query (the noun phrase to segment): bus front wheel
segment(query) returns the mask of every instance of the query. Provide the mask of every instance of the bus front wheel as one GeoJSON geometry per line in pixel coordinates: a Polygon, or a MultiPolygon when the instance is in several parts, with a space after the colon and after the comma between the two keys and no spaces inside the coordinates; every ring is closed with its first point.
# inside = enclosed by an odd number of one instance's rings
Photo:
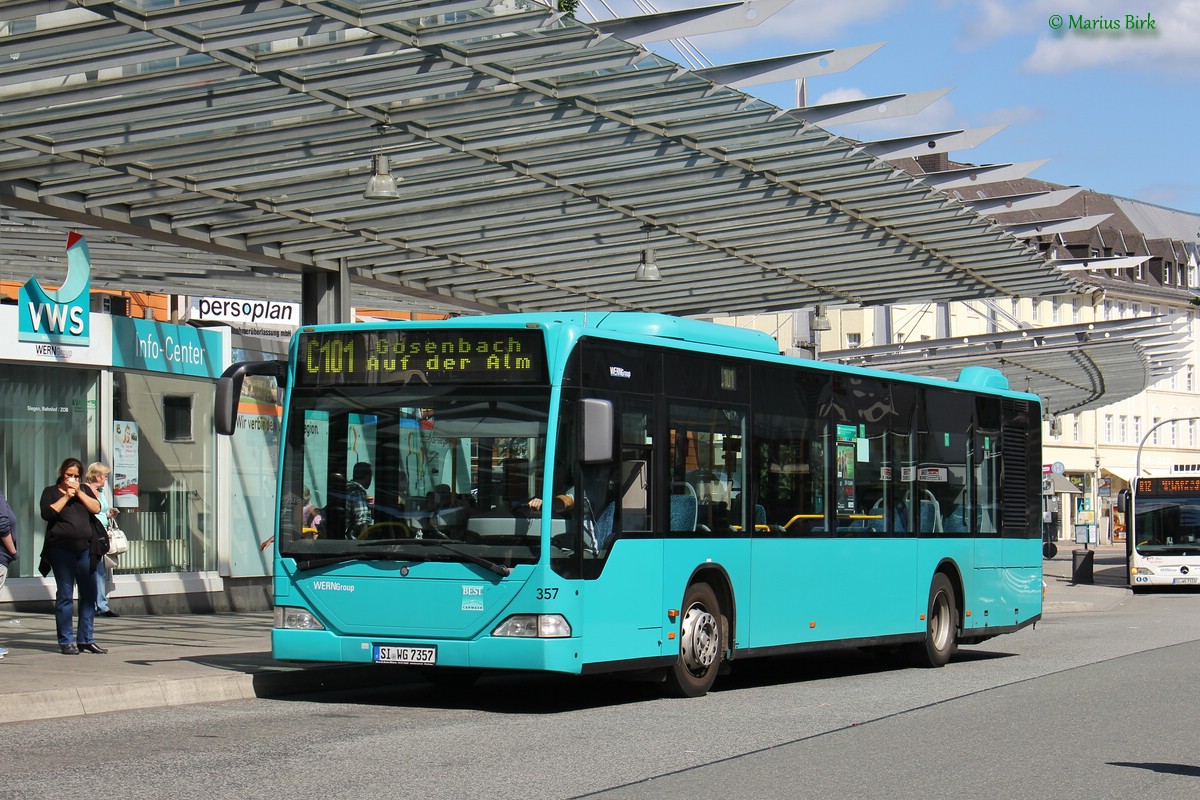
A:
{"type": "Polygon", "coordinates": [[[671,695],[679,697],[697,697],[705,695],[715,681],[723,648],[721,612],[717,598],[711,587],[705,583],[697,583],[688,587],[683,600],[679,634],[679,653],[675,663],[667,673],[667,690],[671,695]]]}
{"type": "Polygon", "coordinates": [[[932,667],[940,667],[945,665],[957,650],[958,613],[955,594],[950,581],[944,573],[936,573],[931,583],[926,615],[926,634],[923,641],[910,645],[911,659],[915,666],[932,667]]]}

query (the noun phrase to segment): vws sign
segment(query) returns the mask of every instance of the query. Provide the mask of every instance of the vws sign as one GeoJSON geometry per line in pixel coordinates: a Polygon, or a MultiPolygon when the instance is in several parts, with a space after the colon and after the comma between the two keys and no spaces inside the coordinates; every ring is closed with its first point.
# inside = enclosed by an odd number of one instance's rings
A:
{"type": "Polygon", "coordinates": [[[18,340],[29,342],[86,345],[90,344],[90,259],[86,241],[79,233],[71,232],[68,237],[67,250],[68,268],[66,278],[60,287],[54,290],[44,290],[36,277],[31,277],[19,290],[18,340]]]}

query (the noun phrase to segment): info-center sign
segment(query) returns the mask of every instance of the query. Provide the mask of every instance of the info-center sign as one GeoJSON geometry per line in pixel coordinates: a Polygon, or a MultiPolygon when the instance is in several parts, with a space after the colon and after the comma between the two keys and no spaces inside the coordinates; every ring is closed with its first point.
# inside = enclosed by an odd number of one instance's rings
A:
{"type": "Polygon", "coordinates": [[[547,379],[543,335],[538,329],[417,329],[362,329],[301,334],[297,342],[296,383],[300,386],[400,384],[431,385],[450,383],[544,383],[547,379]]]}
{"type": "Polygon", "coordinates": [[[222,336],[216,331],[132,318],[112,317],[113,350],[112,357],[113,366],[131,369],[198,377],[216,378],[221,374],[222,354],[222,336]]]}

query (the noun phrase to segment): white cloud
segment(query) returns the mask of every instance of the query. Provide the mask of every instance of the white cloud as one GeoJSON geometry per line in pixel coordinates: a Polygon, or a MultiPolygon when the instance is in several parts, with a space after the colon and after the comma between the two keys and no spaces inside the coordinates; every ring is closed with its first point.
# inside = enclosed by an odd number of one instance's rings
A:
{"type": "Polygon", "coordinates": [[[811,105],[823,105],[864,99],[868,96],[861,89],[846,87],[840,87],[828,91],[819,96],[811,105]]]}
{"type": "Polygon", "coordinates": [[[1072,3],[1068,0],[1026,0],[1022,2],[1007,2],[1003,0],[960,0],[949,4],[960,8],[962,43],[968,50],[984,46],[1003,38],[1040,33],[1050,33],[1049,20],[1052,15],[1064,15],[1081,10],[1073,6],[1085,6],[1087,15],[1113,17],[1128,11],[1127,0],[1089,0],[1085,3],[1072,3]]]}
{"type": "MultiPolygon", "coordinates": [[[[1150,13],[1155,25],[1154,30],[1104,30],[1093,32],[1065,29],[1055,36],[1048,33],[1040,35],[1033,51],[1025,62],[1026,70],[1042,73],[1062,73],[1099,67],[1115,67],[1158,75],[1167,74],[1180,76],[1200,74],[1200,49],[1196,44],[1200,39],[1200,3],[1196,0],[1181,0],[1176,2],[1162,4],[1150,13]]],[[[1118,20],[1123,27],[1126,14],[1118,11],[1104,17],[1109,20],[1118,20]]],[[[1086,15],[1090,20],[1099,16],[1090,7],[1086,15]]],[[[1144,18],[1147,12],[1142,11],[1132,16],[1144,18]]]]}
{"type": "Polygon", "coordinates": [[[1200,38],[1200,0],[1155,0],[1151,3],[1130,5],[1126,0],[1089,0],[1085,3],[1073,3],[1062,0],[1030,0],[1014,3],[1001,0],[962,0],[956,4],[961,14],[962,45],[968,49],[982,47],[1004,38],[1036,36],[1033,48],[1024,63],[1025,69],[1037,73],[1062,73],[1099,67],[1119,67],[1157,74],[1196,75],[1200,70],[1200,49],[1195,45],[1200,38]],[[1069,27],[1072,15],[1079,19],[1112,21],[1120,25],[1120,30],[1085,31],[1069,27]],[[1156,24],[1153,31],[1125,30],[1127,15],[1143,18],[1148,12],[1156,24]],[[1051,29],[1051,16],[1063,19],[1063,28],[1051,29]]]}

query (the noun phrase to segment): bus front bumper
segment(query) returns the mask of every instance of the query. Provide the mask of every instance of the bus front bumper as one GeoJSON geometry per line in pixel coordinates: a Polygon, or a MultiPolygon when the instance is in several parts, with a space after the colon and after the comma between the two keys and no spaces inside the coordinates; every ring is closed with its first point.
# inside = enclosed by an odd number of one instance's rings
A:
{"type": "Polygon", "coordinates": [[[272,654],[276,660],[355,664],[366,663],[403,663],[422,666],[469,667],[496,669],[533,670],[578,674],[582,671],[578,641],[573,638],[547,638],[487,636],[473,640],[457,640],[381,637],[341,636],[327,630],[296,630],[273,628],[272,633],[272,654]],[[398,655],[408,661],[388,661],[398,655]],[[431,648],[434,658],[429,661],[431,648]]]}

